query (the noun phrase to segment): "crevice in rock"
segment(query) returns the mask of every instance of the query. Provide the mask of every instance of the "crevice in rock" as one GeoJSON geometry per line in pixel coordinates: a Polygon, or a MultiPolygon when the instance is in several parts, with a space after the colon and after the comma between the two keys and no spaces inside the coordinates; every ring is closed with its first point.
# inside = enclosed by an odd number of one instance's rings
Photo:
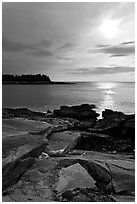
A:
{"type": "Polygon", "coordinates": [[[47,143],[44,143],[39,146],[33,149],[29,152],[25,154],[19,158],[9,163],[8,163],[3,167],[2,172],[2,180],[3,178],[2,187],[3,191],[4,191],[9,187],[10,187],[19,181],[22,176],[35,162],[35,158],[37,158],[42,154],[40,153],[44,152],[47,145],[47,143]]]}
{"type": "Polygon", "coordinates": [[[108,167],[111,177],[111,183],[110,181],[111,185],[111,188],[113,193],[116,193],[113,182],[113,178],[111,168],[110,168],[108,163],[106,161],[105,165],[108,167]]]}

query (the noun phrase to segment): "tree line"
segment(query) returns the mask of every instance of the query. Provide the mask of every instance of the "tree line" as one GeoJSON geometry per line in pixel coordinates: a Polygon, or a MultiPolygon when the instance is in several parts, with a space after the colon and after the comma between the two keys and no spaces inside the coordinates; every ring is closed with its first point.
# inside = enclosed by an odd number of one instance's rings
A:
{"type": "Polygon", "coordinates": [[[2,77],[2,81],[5,82],[51,82],[50,78],[49,77],[49,76],[43,74],[41,75],[42,74],[37,74],[33,75],[31,74],[23,75],[25,74],[19,75],[13,75],[7,74],[3,74],[2,77]]]}

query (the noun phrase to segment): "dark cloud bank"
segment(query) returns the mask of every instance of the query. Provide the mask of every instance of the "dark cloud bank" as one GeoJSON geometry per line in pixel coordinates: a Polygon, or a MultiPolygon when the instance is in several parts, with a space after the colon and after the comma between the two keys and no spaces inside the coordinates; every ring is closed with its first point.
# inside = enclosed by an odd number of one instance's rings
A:
{"type": "Polygon", "coordinates": [[[51,42],[47,40],[43,40],[37,43],[31,44],[33,43],[28,43],[16,42],[11,40],[4,36],[2,38],[2,49],[3,51],[12,52],[26,52],[26,53],[34,56],[41,57],[51,56],[53,54],[49,51],[44,49],[44,48],[48,48],[50,46],[51,42]]]}

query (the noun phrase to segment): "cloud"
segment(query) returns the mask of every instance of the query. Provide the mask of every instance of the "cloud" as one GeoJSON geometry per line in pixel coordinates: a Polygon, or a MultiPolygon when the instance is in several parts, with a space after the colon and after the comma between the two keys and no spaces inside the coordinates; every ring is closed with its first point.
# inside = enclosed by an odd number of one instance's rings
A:
{"type": "Polygon", "coordinates": [[[2,47],[3,51],[10,51],[14,52],[23,51],[30,50],[34,50],[36,49],[35,45],[31,44],[27,44],[18,42],[15,42],[10,40],[4,36],[3,35],[2,42],[2,47]]]}
{"type": "Polygon", "coordinates": [[[74,44],[68,42],[66,43],[62,46],[58,48],[58,50],[67,49],[72,47],[73,45],[74,44]]]}
{"type": "Polygon", "coordinates": [[[127,41],[129,42],[124,42],[120,44],[126,45],[125,44],[129,45],[127,44],[135,44],[135,41],[127,41]]]}
{"type": "Polygon", "coordinates": [[[65,57],[55,57],[58,59],[62,60],[69,61],[77,59],[78,58],[65,57]]]}
{"type": "Polygon", "coordinates": [[[32,54],[34,56],[39,57],[43,57],[52,56],[52,53],[49,51],[45,50],[42,50],[38,51],[29,53],[32,54]]]}
{"type": "Polygon", "coordinates": [[[123,57],[128,55],[120,54],[113,54],[115,55],[111,55],[111,57],[123,57]]]}
{"type": "Polygon", "coordinates": [[[26,66],[31,66],[31,61],[25,60],[21,60],[15,59],[17,60],[9,59],[2,59],[2,64],[3,68],[4,66],[8,67],[6,66],[12,67],[17,66],[21,66],[26,65],[24,66],[28,65],[26,66]]]}
{"type": "Polygon", "coordinates": [[[49,47],[51,45],[51,41],[47,40],[41,40],[38,44],[38,46],[47,47],[49,47]]]}
{"type": "Polygon", "coordinates": [[[36,56],[49,56],[53,54],[50,51],[44,50],[44,47],[49,47],[51,43],[51,42],[47,40],[43,40],[37,43],[31,44],[33,43],[28,43],[16,42],[11,40],[4,36],[3,35],[2,42],[2,49],[3,51],[12,52],[27,52],[27,54],[30,54],[36,56]]]}
{"type": "Polygon", "coordinates": [[[134,41],[130,41],[128,42],[124,42],[117,45],[97,45],[97,47],[95,49],[87,51],[91,54],[92,53],[99,53],[110,54],[110,57],[118,57],[127,56],[131,55],[135,53],[135,45],[134,41]]]}
{"type": "Polygon", "coordinates": [[[101,48],[108,47],[112,44],[98,44],[97,47],[101,48]]]}
{"type": "Polygon", "coordinates": [[[106,67],[98,67],[84,68],[80,68],[76,70],[72,70],[68,72],[69,74],[76,75],[87,75],[91,74],[95,75],[106,74],[113,74],[117,73],[130,72],[134,72],[135,68],[134,67],[118,66],[110,66],[106,67]]]}

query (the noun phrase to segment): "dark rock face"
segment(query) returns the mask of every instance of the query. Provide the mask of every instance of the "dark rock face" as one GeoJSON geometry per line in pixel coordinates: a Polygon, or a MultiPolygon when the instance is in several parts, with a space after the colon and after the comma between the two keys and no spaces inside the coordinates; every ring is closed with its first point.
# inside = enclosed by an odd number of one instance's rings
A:
{"type": "Polygon", "coordinates": [[[134,114],[130,115],[126,115],[121,112],[114,111],[110,110],[105,110],[102,114],[104,118],[99,120],[95,123],[90,126],[89,122],[84,124],[83,121],[76,126],[81,130],[87,131],[91,133],[87,133],[83,134],[77,143],[74,148],[83,150],[87,150],[92,151],[90,150],[103,151],[109,151],[114,152],[112,151],[121,152],[134,152],[135,146],[135,116],[134,114]]]}
{"type": "Polygon", "coordinates": [[[128,139],[133,141],[135,138],[135,114],[127,115],[124,114],[124,113],[111,110],[106,109],[106,110],[102,112],[103,119],[98,120],[95,125],[93,129],[90,129],[91,132],[101,133],[102,134],[106,134],[116,138],[128,139]]]}
{"type": "Polygon", "coordinates": [[[120,132],[119,130],[119,134],[121,134],[121,136],[127,138],[132,138],[130,139],[135,140],[135,115],[130,115],[132,116],[127,116],[125,120],[121,120],[118,124],[120,132]]]}
{"type": "Polygon", "coordinates": [[[93,110],[92,109],[96,107],[93,105],[85,104],[81,104],[83,105],[71,106],[72,107],[66,106],[61,106],[60,109],[56,110],[53,111],[55,115],[55,117],[64,117],[75,118],[80,120],[87,119],[91,118],[96,120],[96,118],[100,115],[98,114],[93,110]]]}
{"type": "Polygon", "coordinates": [[[126,115],[121,112],[114,111],[110,110],[105,110],[103,113],[104,118],[97,121],[96,121],[89,119],[80,121],[77,125],[76,128],[80,130],[81,131],[85,131],[87,132],[81,134],[81,137],[78,138],[71,144],[65,149],[68,150],[80,150],[97,151],[118,152],[129,152],[133,153],[135,148],[135,116],[134,114],[130,115],[126,115]]]}
{"type": "Polygon", "coordinates": [[[32,158],[27,158],[23,160],[19,159],[13,162],[12,163],[5,166],[4,166],[3,170],[2,179],[2,189],[3,191],[9,187],[15,184],[28,169],[34,164],[35,160],[35,158],[30,157],[32,158]]]}
{"type": "Polygon", "coordinates": [[[116,111],[114,111],[110,109],[105,109],[105,111],[102,111],[102,119],[99,119],[96,124],[94,128],[98,129],[102,129],[115,126],[117,125],[119,121],[123,120],[128,116],[124,114],[124,113],[116,111]]]}
{"type": "MultiPolygon", "coordinates": [[[[135,148],[134,141],[133,143],[130,139],[126,139],[114,138],[108,135],[96,133],[84,133],[80,136],[82,137],[77,138],[71,145],[71,150],[85,150],[92,151],[115,152],[129,152],[133,153],[135,148]]],[[[66,149],[67,151],[67,148],[66,149]]]]}
{"type": "Polygon", "coordinates": [[[128,139],[134,140],[135,138],[135,115],[131,116],[126,116],[125,119],[120,120],[114,123],[113,120],[111,124],[111,120],[109,121],[110,125],[110,126],[107,127],[102,129],[102,133],[107,134],[114,137],[128,139]]]}
{"type": "Polygon", "coordinates": [[[52,111],[51,110],[47,110],[47,113],[52,113],[52,111]]]}
{"type": "Polygon", "coordinates": [[[29,152],[25,154],[22,155],[22,156],[15,160],[6,164],[3,168],[2,171],[2,179],[3,177],[2,187],[3,191],[9,187],[15,184],[21,177],[35,162],[35,158],[38,158],[41,154],[46,149],[47,143],[44,143],[40,145],[33,149],[29,152]]]}
{"type": "Polygon", "coordinates": [[[117,119],[121,119],[125,117],[125,114],[122,112],[114,111],[110,109],[105,109],[105,111],[102,111],[102,117],[105,119],[111,119],[109,118],[117,119]]]}
{"type": "Polygon", "coordinates": [[[114,143],[112,139],[113,138],[111,138],[107,135],[100,134],[96,133],[86,134],[87,133],[83,134],[82,133],[81,137],[75,146],[74,149],[81,150],[85,150],[92,151],[90,150],[94,151],[93,150],[97,151],[101,150],[102,151],[114,151],[115,149],[114,143]]]}

